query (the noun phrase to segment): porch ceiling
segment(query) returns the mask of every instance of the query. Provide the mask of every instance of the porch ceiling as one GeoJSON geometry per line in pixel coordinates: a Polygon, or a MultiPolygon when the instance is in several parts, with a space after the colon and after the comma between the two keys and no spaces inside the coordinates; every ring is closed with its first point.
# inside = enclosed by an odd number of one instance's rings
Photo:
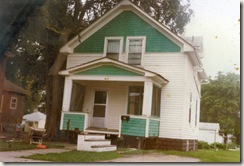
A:
{"type": "Polygon", "coordinates": [[[62,75],[68,77],[72,77],[73,79],[88,80],[108,80],[107,78],[109,78],[109,80],[113,80],[121,81],[125,80],[136,81],[144,81],[147,79],[151,79],[161,84],[165,84],[169,82],[169,81],[162,76],[157,73],[138,67],[127,64],[126,63],[115,60],[105,57],[93,61],[64,70],[59,72],[59,75],[62,75]]]}

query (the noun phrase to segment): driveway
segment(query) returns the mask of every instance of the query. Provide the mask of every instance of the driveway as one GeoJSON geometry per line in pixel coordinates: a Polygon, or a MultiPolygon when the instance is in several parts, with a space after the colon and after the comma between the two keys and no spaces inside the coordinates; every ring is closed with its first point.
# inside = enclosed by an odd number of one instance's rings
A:
{"type": "Polygon", "coordinates": [[[34,154],[38,154],[53,153],[59,153],[63,152],[70,151],[70,149],[59,149],[51,148],[49,149],[42,149],[28,150],[14,151],[10,151],[0,152],[0,162],[48,162],[46,161],[35,160],[29,159],[21,158],[19,157],[25,156],[29,156],[34,154]]]}

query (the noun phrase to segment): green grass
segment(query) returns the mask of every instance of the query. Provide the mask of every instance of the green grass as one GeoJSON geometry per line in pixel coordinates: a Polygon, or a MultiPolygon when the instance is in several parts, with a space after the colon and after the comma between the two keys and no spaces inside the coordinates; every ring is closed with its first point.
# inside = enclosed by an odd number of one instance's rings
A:
{"type": "Polygon", "coordinates": [[[67,152],[59,153],[40,154],[38,154],[26,157],[24,158],[27,158],[39,160],[43,160],[57,162],[92,162],[105,160],[109,160],[118,158],[122,157],[126,155],[136,155],[144,153],[142,150],[138,150],[128,151],[124,149],[119,149],[118,151],[106,152],[95,152],[77,151],[75,150],[67,152]]]}
{"type": "Polygon", "coordinates": [[[201,160],[201,162],[240,162],[240,151],[236,151],[220,150],[217,151],[213,150],[200,150],[196,151],[191,151],[187,152],[177,151],[157,151],[160,153],[174,155],[180,156],[189,157],[197,158],[201,160]]]}
{"type": "Polygon", "coordinates": [[[39,160],[43,160],[57,162],[95,162],[105,160],[110,160],[122,157],[129,155],[138,155],[143,154],[154,153],[156,152],[161,154],[178,155],[176,156],[192,157],[197,158],[201,160],[201,162],[240,162],[240,151],[227,151],[221,150],[217,151],[211,150],[202,150],[186,152],[177,151],[173,151],[157,150],[159,151],[151,150],[138,150],[128,151],[128,149],[119,149],[115,152],[92,152],[78,151],[74,150],[74,151],[60,153],[38,154],[26,157],[24,158],[27,158],[39,160]]]}
{"type": "MultiPolygon", "coordinates": [[[[34,149],[38,146],[35,144],[30,145],[28,142],[11,142],[9,143],[3,140],[0,140],[0,151],[9,151],[24,150],[34,149]]],[[[63,148],[63,146],[61,145],[54,145],[50,143],[46,144],[43,145],[47,146],[47,148],[63,148]]]]}

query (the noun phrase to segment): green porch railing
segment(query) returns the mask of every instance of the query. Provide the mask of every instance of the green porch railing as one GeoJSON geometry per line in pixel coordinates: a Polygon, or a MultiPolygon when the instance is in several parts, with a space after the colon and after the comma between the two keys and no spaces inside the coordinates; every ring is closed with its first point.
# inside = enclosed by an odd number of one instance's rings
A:
{"type": "Polygon", "coordinates": [[[60,129],[61,130],[70,130],[79,129],[80,131],[84,131],[84,130],[87,126],[87,114],[85,113],[69,112],[62,112],[61,118],[60,129]]]}
{"type": "Polygon", "coordinates": [[[120,135],[141,136],[139,137],[155,137],[159,136],[159,128],[160,120],[155,118],[147,117],[132,115],[121,115],[120,126],[120,135]]]}

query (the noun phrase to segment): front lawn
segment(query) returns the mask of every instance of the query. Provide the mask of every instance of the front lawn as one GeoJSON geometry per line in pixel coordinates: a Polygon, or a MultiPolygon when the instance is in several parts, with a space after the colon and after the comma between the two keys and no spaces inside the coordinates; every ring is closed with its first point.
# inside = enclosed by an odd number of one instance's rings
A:
{"type": "MultiPolygon", "coordinates": [[[[0,151],[10,151],[23,150],[36,149],[37,147],[37,145],[35,144],[31,144],[30,146],[29,142],[8,142],[5,140],[0,140],[0,151]]],[[[43,145],[46,145],[47,148],[61,148],[64,146],[58,145],[54,145],[50,143],[46,144],[43,145]]]]}
{"type": "Polygon", "coordinates": [[[154,153],[156,152],[161,154],[178,155],[176,156],[192,157],[197,158],[201,160],[201,162],[240,162],[240,151],[227,151],[221,150],[217,151],[211,150],[201,150],[188,152],[172,151],[166,151],[162,150],[158,151],[138,150],[130,151],[123,150],[119,150],[115,152],[92,152],[78,151],[74,150],[74,151],[60,153],[40,154],[29,156],[27,158],[39,160],[43,160],[57,162],[95,162],[105,160],[109,160],[118,158],[123,157],[126,155],[134,155],[150,153],[154,153]]]}
{"type": "Polygon", "coordinates": [[[140,150],[136,150],[130,151],[123,149],[124,150],[119,149],[118,151],[106,152],[95,152],[77,151],[75,150],[67,152],[59,153],[40,154],[38,154],[30,156],[24,157],[26,158],[38,160],[43,160],[55,162],[94,162],[106,160],[110,160],[122,157],[125,155],[136,155],[144,153],[144,151],[140,150]]]}
{"type": "Polygon", "coordinates": [[[197,151],[182,152],[180,151],[157,151],[160,153],[174,155],[188,157],[192,157],[197,158],[201,160],[201,162],[240,162],[240,151],[236,151],[220,150],[217,151],[213,150],[199,150],[197,151]]]}

